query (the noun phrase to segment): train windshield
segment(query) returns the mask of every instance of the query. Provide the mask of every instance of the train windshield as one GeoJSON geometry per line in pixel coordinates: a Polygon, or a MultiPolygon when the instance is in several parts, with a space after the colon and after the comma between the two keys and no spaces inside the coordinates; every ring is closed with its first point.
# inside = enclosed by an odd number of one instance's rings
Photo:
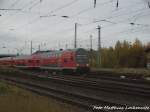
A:
{"type": "Polygon", "coordinates": [[[76,52],[76,60],[78,64],[88,64],[89,62],[88,58],[88,54],[86,50],[82,49],[78,49],[76,52]]]}

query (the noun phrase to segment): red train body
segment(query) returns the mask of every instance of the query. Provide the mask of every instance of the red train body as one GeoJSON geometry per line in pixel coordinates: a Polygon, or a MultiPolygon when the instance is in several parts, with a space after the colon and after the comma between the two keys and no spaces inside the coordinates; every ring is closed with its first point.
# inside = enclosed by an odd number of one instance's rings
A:
{"type": "Polygon", "coordinates": [[[23,56],[12,57],[6,58],[1,58],[0,61],[0,65],[7,66],[11,66],[23,68],[27,68],[34,69],[32,68],[47,69],[51,70],[68,71],[89,71],[89,61],[88,54],[86,50],[81,48],[77,48],[79,49],[66,50],[62,51],[38,51],[35,53],[31,55],[23,56]]]}

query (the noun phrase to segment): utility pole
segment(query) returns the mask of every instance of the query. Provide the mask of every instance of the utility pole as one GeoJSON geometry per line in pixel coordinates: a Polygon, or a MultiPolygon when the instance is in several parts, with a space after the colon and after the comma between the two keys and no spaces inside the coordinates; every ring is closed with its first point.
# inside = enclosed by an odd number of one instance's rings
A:
{"type": "Polygon", "coordinates": [[[30,47],[31,54],[32,56],[32,48],[33,50],[32,45],[32,40],[31,43],[31,49],[30,47]]]}
{"type": "Polygon", "coordinates": [[[25,49],[24,53],[26,54],[27,45],[27,41],[25,41],[25,44],[24,51],[25,49]]]}
{"type": "Polygon", "coordinates": [[[66,43],[65,48],[68,49],[68,44],[67,45],[66,43]]]}
{"type": "Polygon", "coordinates": [[[40,52],[41,47],[39,43],[38,48],[40,52]]]}
{"type": "Polygon", "coordinates": [[[92,35],[90,35],[90,49],[92,52],[92,35]]]}
{"type": "Polygon", "coordinates": [[[77,23],[75,23],[75,37],[74,44],[74,48],[77,48],[77,23]]]}
{"type": "Polygon", "coordinates": [[[90,58],[91,62],[90,60],[90,65],[94,66],[93,65],[93,58],[92,45],[92,35],[90,35],[90,55],[89,53],[90,58]]]}
{"type": "Polygon", "coordinates": [[[59,50],[62,49],[61,46],[60,41],[58,44],[58,48],[59,50]]]}
{"type": "Polygon", "coordinates": [[[98,25],[97,30],[98,28],[98,66],[101,67],[101,26],[98,25]]]}

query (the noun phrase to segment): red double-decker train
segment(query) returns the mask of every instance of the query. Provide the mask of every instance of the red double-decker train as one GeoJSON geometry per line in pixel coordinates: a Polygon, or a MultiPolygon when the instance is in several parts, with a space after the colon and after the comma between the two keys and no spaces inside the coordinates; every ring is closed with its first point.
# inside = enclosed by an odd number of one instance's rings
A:
{"type": "Polygon", "coordinates": [[[61,50],[57,51],[38,51],[34,53],[31,55],[18,56],[14,57],[1,58],[0,61],[0,65],[5,66],[10,66],[22,68],[35,69],[45,69],[53,71],[61,71],[66,72],[70,71],[75,72],[88,72],[90,69],[89,64],[89,60],[88,53],[85,49],[81,48],[76,49],[61,50]]]}

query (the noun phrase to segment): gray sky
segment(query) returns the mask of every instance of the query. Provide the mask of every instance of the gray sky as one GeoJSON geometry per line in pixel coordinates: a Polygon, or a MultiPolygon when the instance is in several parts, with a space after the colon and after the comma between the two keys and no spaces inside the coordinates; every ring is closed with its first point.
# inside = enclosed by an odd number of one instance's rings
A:
{"type": "Polygon", "coordinates": [[[47,49],[56,49],[68,47],[69,48],[73,48],[74,30],[74,25],[77,21],[78,25],[77,33],[78,37],[78,47],[89,48],[90,40],[90,35],[94,36],[93,37],[93,48],[96,49],[97,47],[97,38],[98,36],[96,27],[101,24],[102,30],[101,28],[102,46],[105,47],[113,46],[117,40],[126,40],[134,42],[135,38],[139,38],[143,43],[150,41],[150,8],[148,7],[148,3],[150,0],[119,0],[118,8],[116,8],[116,4],[117,0],[97,0],[96,8],[92,7],[94,6],[93,0],[0,0],[0,46],[0,53],[16,53],[19,49],[19,52],[26,53],[30,53],[30,43],[31,39],[33,42],[34,51],[38,49],[38,45],[40,45],[42,50],[47,49]],[[68,18],[64,18],[61,16],[68,16],[68,18]],[[1,10],[3,9],[13,9],[11,10],[1,10]],[[134,22],[134,25],[129,24],[134,22]]]}

